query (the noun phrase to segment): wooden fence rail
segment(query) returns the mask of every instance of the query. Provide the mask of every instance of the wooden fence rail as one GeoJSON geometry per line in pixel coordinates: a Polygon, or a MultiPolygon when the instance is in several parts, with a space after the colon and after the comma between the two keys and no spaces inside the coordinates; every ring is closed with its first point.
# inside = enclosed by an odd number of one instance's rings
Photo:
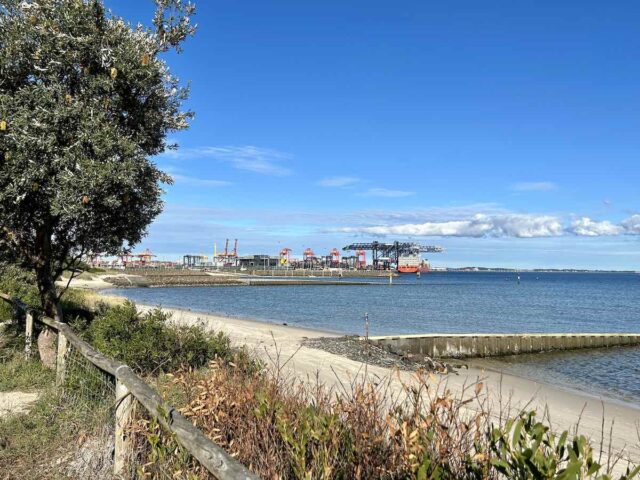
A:
{"type": "Polygon", "coordinates": [[[13,305],[15,309],[26,316],[25,341],[25,355],[30,357],[32,349],[33,323],[39,322],[55,330],[58,336],[56,371],[56,385],[62,385],[65,377],[65,360],[69,343],[86,359],[97,368],[115,378],[116,388],[114,475],[120,479],[125,473],[128,447],[125,428],[130,418],[132,403],[134,398],[168,431],[173,434],[182,447],[189,453],[218,480],[244,479],[259,480],[259,478],[207,437],[173,407],[165,402],[158,393],[138,376],[126,364],[101,354],[74,333],[68,325],[46,317],[38,317],[36,312],[20,301],[0,292],[0,298],[13,305]]]}

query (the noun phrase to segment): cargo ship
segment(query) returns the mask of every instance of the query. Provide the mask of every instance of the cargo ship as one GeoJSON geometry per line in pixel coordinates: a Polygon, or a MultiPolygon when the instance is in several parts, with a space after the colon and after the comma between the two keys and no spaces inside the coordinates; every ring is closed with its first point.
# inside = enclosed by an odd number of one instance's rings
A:
{"type": "Polygon", "coordinates": [[[422,259],[420,255],[408,255],[399,257],[398,261],[397,270],[398,273],[426,273],[430,271],[430,265],[428,261],[422,259]]]}

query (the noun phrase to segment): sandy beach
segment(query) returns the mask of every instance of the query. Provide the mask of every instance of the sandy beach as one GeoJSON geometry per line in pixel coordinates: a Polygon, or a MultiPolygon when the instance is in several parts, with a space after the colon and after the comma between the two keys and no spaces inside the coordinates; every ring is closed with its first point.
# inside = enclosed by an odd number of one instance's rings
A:
{"type": "MultiPolygon", "coordinates": [[[[574,429],[579,421],[579,431],[591,438],[596,449],[596,459],[603,437],[605,456],[609,446],[610,435],[612,456],[623,451],[625,457],[637,462],[640,458],[640,441],[637,433],[640,422],[640,410],[634,406],[565,389],[494,371],[483,370],[472,366],[455,374],[443,375],[433,383],[440,383],[456,395],[480,380],[486,385],[487,399],[493,411],[497,411],[500,404],[510,403],[511,411],[516,412],[520,409],[536,409],[540,418],[547,411],[554,430],[574,429]]],[[[412,373],[405,371],[393,371],[389,369],[365,364],[323,351],[301,345],[304,339],[331,336],[335,334],[315,330],[168,308],[162,309],[172,314],[172,321],[178,324],[187,325],[201,323],[207,328],[228,333],[234,345],[245,346],[268,362],[278,361],[280,365],[286,364],[286,371],[303,379],[316,379],[340,389],[340,384],[347,389],[353,380],[367,375],[376,381],[390,380],[391,390],[401,391],[401,382],[412,382],[412,373]]],[[[141,310],[153,307],[140,305],[141,310]]]]}

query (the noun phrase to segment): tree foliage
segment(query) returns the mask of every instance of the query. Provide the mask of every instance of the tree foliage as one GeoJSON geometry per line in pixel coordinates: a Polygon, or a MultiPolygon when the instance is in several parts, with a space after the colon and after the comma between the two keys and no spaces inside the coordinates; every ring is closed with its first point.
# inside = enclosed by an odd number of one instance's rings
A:
{"type": "Polygon", "coordinates": [[[35,272],[44,309],[51,315],[60,315],[53,281],[84,254],[91,252],[113,254],[140,241],[150,223],[162,210],[162,184],[172,180],[149,159],[171,147],[166,142],[167,133],[187,128],[191,113],[180,108],[189,93],[170,72],[162,54],[179,47],[195,30],[190,21],[194,7],[179,0],[156,0],[156,13],[150,27],[129,24],[106,9],[100,0],[0,0],[0,245],[2,252],[35,272]]]}

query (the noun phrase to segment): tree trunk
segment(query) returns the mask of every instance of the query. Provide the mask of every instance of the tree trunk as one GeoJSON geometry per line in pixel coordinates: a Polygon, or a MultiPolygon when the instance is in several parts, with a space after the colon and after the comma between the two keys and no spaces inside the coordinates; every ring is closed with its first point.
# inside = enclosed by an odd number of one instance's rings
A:
{"type": "MultiPolygon", "coordinates": [[[[57,297],[57,293],[55,287],[55,282],[47,272],[37,271],[37,280],[42,304],[45,315],[59,321],[63,322],[63,312],[57,297]]],[[[45,326],[38,337],[38,348],[41,360],[44,366],[50,369],[54,369],[56,365],[57,349],[57,332],[45,326]]]]}

